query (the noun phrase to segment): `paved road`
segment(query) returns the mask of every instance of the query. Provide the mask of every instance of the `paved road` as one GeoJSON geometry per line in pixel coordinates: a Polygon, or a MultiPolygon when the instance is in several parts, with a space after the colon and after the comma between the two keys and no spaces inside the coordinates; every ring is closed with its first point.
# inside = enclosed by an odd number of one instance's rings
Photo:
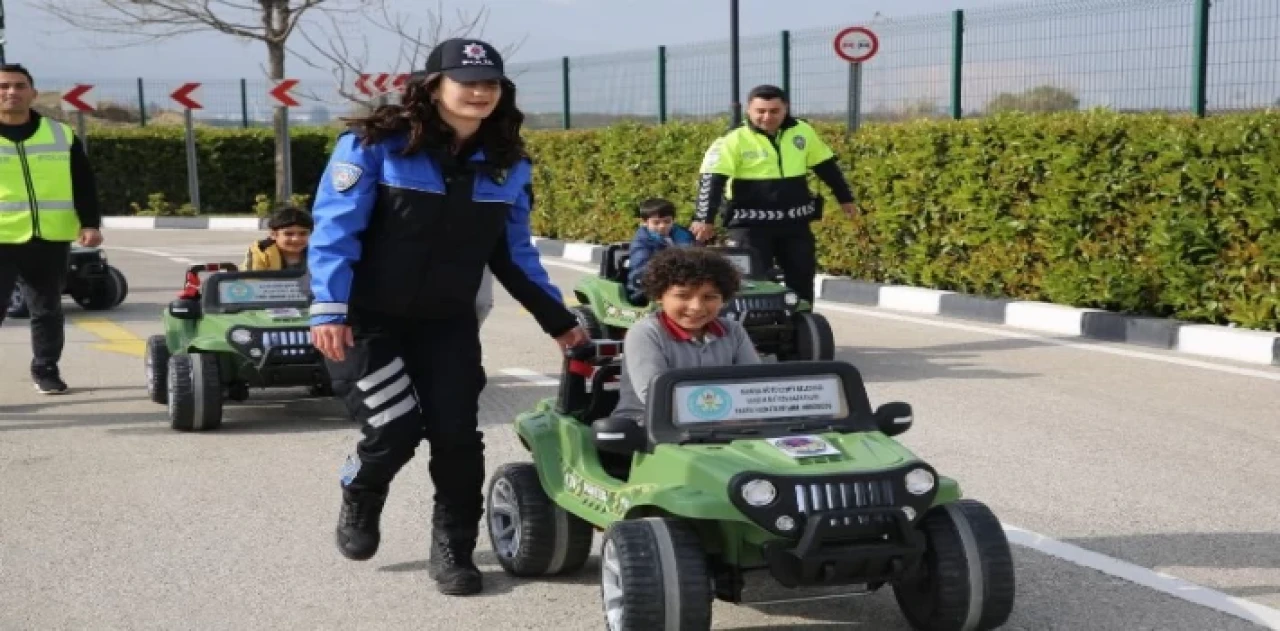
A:
{"type": "MultiPolygon", "coordinates": [[[[424,459],[416,459],[403,471],[385,512],[383,549],[371,562],[349,563],[333,550],[332,531],[338,507],[337,469],[357,435],[333,402],[275,390],[233,406],[220,432],[190,436],[168,430],[163,409],[145,400],[139,340],[159,331],[157,314],[179,288],[183,264],[172,259],[238,261],[251,232],[116,231],[109,232],[111,261],[125,271],[133,287],[127,304],[104,314],[86,314],[69,302],[68,350],[62,368],[74,391],[56,399],[36,395],[26,377],[28,342],[24,324],[7,321],[0,334],[0,474],[0,629],[232,629],[255,628],[600,629],[595,558],[580,575],[551,581],[512,580],[503,575],[483,541],[479,557],[488,591],[475,599],[448,599],[436,594],[425,574],[430,486],[424,459]]],[[[833,305],[828,307],[841,356],[863,370],[873,402],[911,401],[918,424],[903,440],[995,510],[1015,541],[1018,600],[1009,629],[1263,629],[1244,620],[1280,620],[1280,370],[1184,360],[1171,354],[1102,345],[1068,345],[994,329],[833,305]]],[[[528,374],[556,374],[554,347],[504,293],[483,335],[491,384],[482,401],[490,468],[525,456],[507,426],[512,415],[555,390],[528,374]]],[[[858,598],[824,592],[794,593],[752,585],[753,606],[716,605],[717,629],[907,629],[888,591],[858,598]]],[[[582,272],[560,263],[551,270],[566,290],[582,272]]]]}

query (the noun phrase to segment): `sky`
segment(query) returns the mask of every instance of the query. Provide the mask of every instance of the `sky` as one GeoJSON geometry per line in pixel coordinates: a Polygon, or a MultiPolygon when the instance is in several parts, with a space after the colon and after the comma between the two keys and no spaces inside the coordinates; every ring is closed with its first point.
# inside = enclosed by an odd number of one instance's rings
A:
{"type": "MultiPolygon", "coordinates": [[[[800,108],[817,111],[843,110],[849,98],[848,66],[835,57],[830,39],[841,27],[868,24],[881,36],[881,54],[864,66],[862,110],[944,109],[950,94],[950,10],[968,10],[963,107],[975,111],[1000,92],[1015,92],[1043,84],[1061,85],[1077,95],[1083,107],[1102,105],[1125,108],[1186,108],[1190,101],[1192,0],[1166,0],[1159,9],[1149,0],[1075,0],[1068,2],[1001,0],[741,0],[743,91],[760,82],[780,83],[780,30],[792,30],[793,95],[800,108]],[[1036,9],[1019,13],[1006,7],[1035,5],[1036,9]]],[[[728,101],[728,1],[717,0],[443,0],[444,14],[486,6],[490,14],[482,36],[501,48],[520,43],[508,60],[517,76],[525,111],[556,112],[561,108],[560,57],[571,56],[572,111],[651,114],[657,111],[657,46],[668,46],[668,108],[693,115],[723,112],[728,101]]],[[[6,59],[26,64],[45,88],[61,89],[78,82],[95,83],[95,98],[137,103],[137,77],[145,78],[147,101],[166,101],[167,93],[184,81],[200,81],[204,115],[238,116],[241,108],[239,79],[247,79],[251,117],[265,117],[270,107],[264,73],[265,47],[219,34],[188,35],[146,47],[120,47],[124,38],[76,31],[34,8],[38,0],[0,0],[7,11],[6,59]]],[[[1211,108],[1268,105],[1280,97],[1280,38],[1265,34],[1280,31],[1280,0],[1220,0],[1216,1],[1210,79],[1211,108]]],[[[372,69],[404,72],[397,64],[398,41],[381,30],[354,22],[345,35],[356,47],[368,45],[372,69]]],[[[336,104],[334,76],[290,58],[287,74],[304,82],[300,91],[336,104]]],[[[434,0],[386,0],[395,10],[422,15],[434,0]]]]}

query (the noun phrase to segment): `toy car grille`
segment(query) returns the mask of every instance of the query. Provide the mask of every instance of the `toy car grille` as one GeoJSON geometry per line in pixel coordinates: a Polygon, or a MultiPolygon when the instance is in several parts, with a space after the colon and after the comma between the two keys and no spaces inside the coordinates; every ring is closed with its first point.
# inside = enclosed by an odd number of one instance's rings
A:
{"type": "Polygon", "coordinates": [[[287,357],[308,355],[313,351],[310,330],[284,330],[282,331],[268,331],[263,333],[263,346],[268,349],[280,347],[277,353],[287,357]]]}
{"type": "MultiPolygon", "coordinates": [[[[874,481],[857,481],[841,483],[827,483],[795,484],[794,489],[797,507],[801,514],[808,515],[822,511],[864,508],[896,507],[893,484],[888,480],[876,480],[874,481]]],[[[847,517],[843,519],[846,525],[852,524],[852,519],[847,517]]],[[[865,518],[859,518],[865,522],[865,518]]]]}
{"type": "Polygon", "coordinates": [[[779,324],[786,321],[787,308],[783,296],[747,296],[734,299],[729,312],[737,315],[737,319],[745,326],[755,326],[769,324],[779,324]]]}

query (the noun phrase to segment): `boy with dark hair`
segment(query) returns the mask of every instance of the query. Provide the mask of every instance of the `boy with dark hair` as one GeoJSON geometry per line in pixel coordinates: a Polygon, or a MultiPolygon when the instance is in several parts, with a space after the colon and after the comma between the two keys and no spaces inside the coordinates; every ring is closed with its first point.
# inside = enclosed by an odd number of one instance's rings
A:
{"type": "Polygon", "coordinates": [[[672,246],[681,246],[692,245],[696,243],[693,233],[687,229],[675,224],[675,207],[670,201],[659,198],[650,198],[641,203],[637,214],[641,222],[633,238],[628,252],[630,268],[628,273],[627,288],[628,298],[633,304],[642,305],[647,303],[644,290],[640,286],[640,279],[643,278],[645,266],[654,254],[672,246]]]}
{"type": "Polygon", "coordinates": [[[670,370],[682,368],[762,363],[746,331],[737,321],[719,317],[722,306],[737,292],[742,275],[730,260],[715,250],[698,248],[669,248],[654,255],[643,277],[642,285],[649,298],[658,301],[660,308],[635,324],[625,335],[619,403],[612,416],[643,420],[647,391],[654,376],[670,370]]]}
{"type": "Polygon", "coordinates": [[[291,205],[276,210],[268,220],[269,238],[254,242],[250,247],[242,266],[243,270],[269,270],[306,269],[307,247],[314,224],[312,217],[306,212],[291,205]]]}

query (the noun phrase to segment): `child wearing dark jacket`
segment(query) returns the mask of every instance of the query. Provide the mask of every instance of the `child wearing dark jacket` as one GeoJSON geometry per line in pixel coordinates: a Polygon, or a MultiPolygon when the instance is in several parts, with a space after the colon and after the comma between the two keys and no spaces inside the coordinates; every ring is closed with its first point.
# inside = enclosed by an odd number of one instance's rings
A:
{"type": "Polygon", "coordinates": [[[670,201],[659,198],[652,198],[640,203],[638,214],[641,223],[632,239],[628,253],[629,261],[629,269],[627,281],[627,292],[629,300],[634,304],[641,305],[647,304],[647,298],[640,283],[649,260],[654,254],[669,247],[695,245],[696,241],[692,232],[685,228],[675,224],[675,207],[670,201]]]}

